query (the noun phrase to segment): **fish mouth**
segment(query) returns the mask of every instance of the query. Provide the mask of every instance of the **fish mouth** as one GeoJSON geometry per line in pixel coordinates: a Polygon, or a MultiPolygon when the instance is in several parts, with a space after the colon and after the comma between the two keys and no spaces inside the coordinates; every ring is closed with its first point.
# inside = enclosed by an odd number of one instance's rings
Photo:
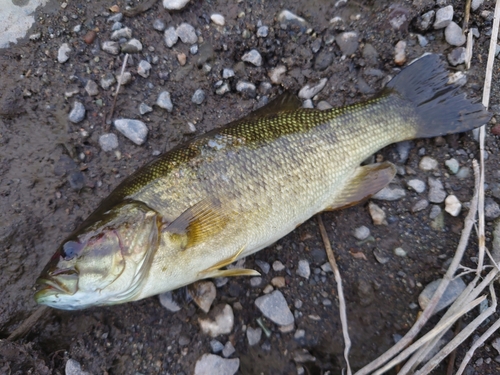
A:
{"type": "Polygon", "coordinates": [[[38,303],[42,303],[52,296],[63,295],[74,295],[78,288],[78,274],[74,271],[70,272],[60,273],[56,275],[41,277],[37,279],[36,283],[42,286],[40,290],[35,293],[35,299],[38,303]]]}

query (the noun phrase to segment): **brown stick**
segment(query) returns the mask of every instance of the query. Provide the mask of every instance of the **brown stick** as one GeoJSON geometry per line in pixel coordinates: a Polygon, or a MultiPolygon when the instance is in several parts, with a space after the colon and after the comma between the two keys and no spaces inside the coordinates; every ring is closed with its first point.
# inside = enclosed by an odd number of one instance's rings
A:
{"type": "Polygon", "coordinates": [[[8,336],[7,341],[14,341],[20,338],[25,336],[35,325],[42,316],[46,313],[49,308],[48,306],[41,306],[36,310],[20,325],[8,336]]]}

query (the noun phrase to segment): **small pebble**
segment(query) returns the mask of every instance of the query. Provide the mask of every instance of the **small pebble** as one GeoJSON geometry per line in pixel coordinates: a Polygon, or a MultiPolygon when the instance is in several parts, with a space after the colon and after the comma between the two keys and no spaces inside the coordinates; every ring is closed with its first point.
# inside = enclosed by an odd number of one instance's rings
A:
{"type": "Polygon", "coordinates": [[[140,52],[143,48],[142,43],[137,39],[132,39],[122,45],[121,50],[122,52],[131,54],[140,52]]]}
{"type": "Polygon", "coordinates": [[[85,90],[89,96],[94,96],[98,95],[99,91],[98,90],[98,86],[94,81],[90,80],[86,83],[85,90]]]}
{"type": "Polygon", "coordinates": [[[285,268],[285,267],[282,262],[278,261],[274,261],[272,265],[273,269],[273,270],[278,272],[284,270],[285,268]]]}
{"type": "Polygon", "coordinates": [[[328,81],[327,78],[322,78],[318,84],[314,86],[310,86],[309,84],[305,86],[300,90],[298,94],[299,98],[307,100],[307,99],[311,99],[323,89],[328,81]]]}
{"type": "Polygon", "coordinates": [[[97,33],[93,30],[89,30],[85,35],[83,38],[84,42],[89,45],[93,43],[95,40],[97,36],[97,33]]]}
{"type": "Polygon", "coordinates": [[[230,78],[235,76],[234,70],[229,68],[224,68],[222,74],[223,78],[226,79],[230,78]]]}
{"type": "Polygon", "coordinates": [[[181,310],[181,307],[174,301],[173,296],[171,291],[170,291],[163,293],[159,294],[159,298],[160,304],[168,310],[172,312],[176,312],[181,310]]]}
{"type": "Polygon", "coordinates": [[[119,81],[121,85],[125,85],[131,82],[132,80],[132,76],[130,72],[126,71],[121,75],[121,79],[119,74],[115,76],[117,82],[119,81]]]}
{"type": "Polygon", "coordinates": [[[228,334],[232,331],[234,324],[234,314],[232,309],[230,305],[227,304],[222,307],[221,305],[217,306],[211,311],[212,317],[198,318],[201,329],[204,333],[209,335],[214,338],[220,335],[224,334],[228,334]]]}
{"type": "Polygon", "coordinates": [[[220,14],[212,14],[210,17],[210,18],[216,25],[223,26],[225,25],[225,18],[220,14]]]}
{"type": "Polygon", "coordinates": [[[281,326],[287,326],[294,323],[294,317],[289,308],[286,300],[283,295],[279,290],[272,291],[272,293],[259,297],[255,300],[255,304],[259,309],[262,313],[262,314],[275,323],[281,326]]]}
{"type": "Polygon", "coordinates": [[[317,109],[322,111],[332,109],[330,108],[334,108],[328,102],[324,101],[320,101],[317,105],[317,109]]]}
{"type": "Polygon", "coordinates": [[[473,12],[474,11],[478,10],[481,5],[483,4],[484,0],[472,0],[471,4],[471,8],[473,12]]]}
{"type": "Polygon", "coordinates": [[[455,159],[453,158],[446,161],[445,160],[445,164],[449,171],[453,174],[457,174],[460,166],[459,167],[459,162],[455,159]]]}
{"type": "Polygon", "coordinates": [[[177,54],[177,59],[180,65],[183,66],[185,65],[187,61],[187,57],[186,54],[185,54],[181,52],[177,54]]]}
{"type": "Polygon", "coordinates": [[[120,46],[118,42],[112,41],[104,41],[102,44],[102,50],[110,54],[115,55],[119,54],[120,50],[120,46]]]}
{"type": "Polygon", "coordinates": [[[146,126],[142,121],[130,119],[118,119],[114,121],[114,125],[122,134],[133,142],[138,145],[142,145],[146,140],[148,132],[148,128],[146,126]]]}
{"type": "MultiPolygon", "coordinates": [[[[460,277],[452,279],[436,307],[434,314],[445,308],[453,303],[456,299],[463,291],[467,287],[463,280],[460,277]]],[[[418,298],[418,302],[421,308],[421,309],[425,309],[433,296],[442,280],[443,279],[439,279],[434,281],[427,285],[421,293],[418,298]]]]}
{"type": "Polygon", "coordinates": [[[123,18],[123,13],[118,13],[111,15],[107,20],[108,23],[115,22],[121,22],[123,18]]]}
{"type": "Polygon", "coordinates": [[[252,98],[256,96],[256,86],[252,83],[244,81],[238,81],[236,86],[236,90],[252,98]]]}
{"type": "Polygon", "coordinates": [[[287,69],[284,65],[278,65],[278,66],[274,68],[269,72],[269,76],[271,80],[272,83],[276,84],[280,84],[283,78],[283,75],[286,73],[287,69]]]}
{"type": "Polygon", "coordinates": [[[251,346],[258,344],[261,338],[262,334],[262,330],[259,326],[258,328],[247,327],[246,336],[247,336],[248,344],[251,346]]]}
{"type": "Polygon", "coordinates": [[[407,58],[406,55],[406,48],[407,44],[406,41],[399,41],[396,45],[394,51],[394,61],[397,65],[401,66],[405,63],[407,58]]]}
{"type": "Polygon", "coordinates": [[[174,27],[170,27],[166,29],[164,33],[164,40],[166,45],[170,48],[174,46],[177,42],[179,38],[174,27]]]}
{"type": "Polygon", "coordinates": [[[449,213],[451,215],[455,217],[459,215],[462,207],[462,205],[458,199],[455,195],[448,195],[445,200],[445,211],[449,213]]]}
{"type": "Polygon", "coordinates": [[[128,39],[130,39],[132,36],[132,30],[129,28],[127,27],[123,27],[125,28],[122,28],[113,32],[110,37],[111,40],[118,41],[123,38],[128,39]]]}
{"type": "Polygon", "coordinates": [[[440,9],[436,12],[436,15],[434,25],[433,24],[434,29],[441,29],[446,27],[452,22],[453,16],[453,7],[454,6],[450,5],[440,9]]]}
{"type": "Polygon", "coordinates": [[[156,19],[153,23],[153,28],[158,31],[164,31],[166,26],[165,27],[165,23],[162,20],[158,19],[156,19]]]}
{"type": "Polygon", "coordinates": [[[177,36],[180,38],[183,43],[191,45],[196,43],[198,39],[196,32],[194,27],[187,23],[182,23],[177,27],[176,32],[177,36]]]}
{"type": "Polygon", "coordinates": [[[242,57],[242,61],[250,63],[258,67],[262,65],[262,57],[259,52],[255,49],[253,49],[243,55],[242,57]]]}
{"type": "Polygon", "coordinates": [[[429,171],[434,170],[437,168],[438,164],[437,160],[434,159],[428,156],[424,156],[421,160],[419,164],[419,168],[423,171],[429,171]]]}
{"type": "Polygon", "coordinates": [[[432,207],[429,215],[430,219],[434,219],[438,217],[441,213],[442,212],[441,207],[437,205],[433,205],[432,207]]]}
{"type": "Polygon", "coordinates": [[[214,339],[210,341],[210,345],[213,353],[217,353],[222,351],[224,349],[224,345],[219,341],[214,339]]]}
{"type": "Polygon", "coordinates": [[[77,101],[75,101],[72,109],[69,114],[69,121],[70,121],[75,124],[81,122],[85,117],[85,115],[86,111],[84,106],[81,102],[77,101]]]}
{"type": "Polygon", "coordinates": [[[189,0],[163,0],[163,5],[165,9],[170,10],[180,10],[184,8],[189,2],[189,0]]]}
{"type": "Polygon", "coordinates": [[[311,109],[315,107],[314,106],[313,103],[311,99],[306,99],[308,100],[304,100],[302,107],[303,108],[307,108],[311,109]]]}
{"type": "Polygon", "coordinates": [[[253,277],[251,278],[250,279],[250,283],[251,287],[259,287],[262,283],[262,277],[253,277]]]}
{"type": "Polygon", "coordinates": [[[227,341],[222,352],[222,355],[227,358],[228,357],[230,357],[233,353],[234,355],[235,349],[231,341],[227,341]]]}
{"type": "Polygon", "coordinates": [[[139,113],[142,115],[149,113],[153,111],[153,108],[149,106],[145,103],[141,103],[139,106],[139,113]]]}
{"type": "Polygon", "coordinates": [[[405,197],[406,193],[404,189],[397,187],[392,188],[388,186],[387,186],[382,189],[372,196],[372,199],[374,199],[386,201],[393,201],[398,200],[404,197],[405,197]]]}
{"type": "Polygon", "coordinates": [[[427,38],[422,35],[418,34],[417,33],[417,38],[420,46],[422,47],[426,47],[428,45],[428,41],[427,38]]]}
{"type": "Polygon", "coordinates": [[[450,22],[448,26],[446,27],[445,32],[445,38],[448,44],[459,47],[466,43],[466,37],[467,36],[462,33],[462,28],[454,22],[450,22]]]}
{"type": "Polygon", "coordinates": [[[386,216],[385,212],[377,205],[375,203],[371,202],[369,204],[369,211],[373,221],[374,225],[387,225],[386,216]]]}
{"type": "Polygon", "coordinates": [[[68,359],[65,366],[65,375],[90,375],[90,373],[82,370],[81,367],[80,363],[73,359],[68,359]]]}
{"type": "Polygon", "coordinates": [[[500,217],[500,207],[494,200],[490,198],[486,198],[485,203],[485,208],[484,210],[485,216],[488,220],[492,220],[497,218],[500,217]]]}
{"type": "Polygon", "coordinates": [[[106,73],[101,79],[100,83],[102,88],[106,90],[108,90],[116,81],[116,80],[114,75],[110,73],[106,73]]]}
{"type": "Polygon", "coordinates": [[[278,16],[278,21],[283,24],[294,24],[305,25],[307,22],[302,18],[287,10],[283,10],[278,16]]]}
{"type": "Polygon", "coordinates": [[[99,138],[99,143],[103,151],[107,152],[116,149],[118,146],[118,140],[117,136],[113,133],[108,133],[101,135],[99,138]]]}
{"type": "Polygon", "coordinates": [[[257,37],[262,38],[267,37],[269,32],[269,28],[266,26],[260,26],[257,30],[257,34],[256,32],[257,37]]]}
{"type": "Polygon", "coordinates": [[[406,251],[403,248],[399,247],[394,249],[394,254],[397,256],[402,257],[406,257],[407,255],[406,251]]]}
{"type": "Polygon", "coordinates": [[[460,47],[452,50],[447,56],[450,65],[455,66],[459,65],[464,63],[466,58],[466,48],[464,47],[460,47]]]}
{"type": "Polygon", "coordinates": [[[255,260],[256,265],[259,267],[264,274],[268,274],[270,270],[270,264],[264,261],[260,260],[255,260]]]}
{"type": "Polygon", "coordinates": [[[370,231],[368,227],[364,226],[360,226],[354,230],[354,237],[361,241],[362,241],[366,239],[370,236],[370,231]]]}
{"type": "Polygon", "coordinates": [[[172,112],[173,108],[173,103],[172,103],[170,94],[168,91],[165,91],[161,92],[156,102],[156,106],[157,105],[161,108],[165,109],[169,112],[172,112]]]}
{"type": "Polygon", "coordinates": [[[69,55],[72,50],[69,45],[68,43],[63,43],[60,47],[58,51],[58,56],[57,58],[59,63],[64,63],[69,60],[69,55]]]}
{"type": "Polygon", "coordinates": [[[434,10],[430,10],[422,15],[422,16],[417,18],[416,27],[421,31],[427,31],[431,25],[434,21],[435,16],[435,12],[434,10]]]}
{"type": "Polygon", "coordinates": [[[199,48],[197,44],[193,44],[190,48],[190,54],[195,55],[198,53],[199,48]]]}
{"type": "Polygon", "coordinates": [[[358,33],[353,31],[344,32],[336,36],[335,40],[341,51],[343,55],[349,56],[353,54],[357,50],[359,45],[358,38],[358,33]]]}
{"type": "Polygon", "coordinates": [[[141,76],[145,78],[149,77],[150,71],[152,67],[150,63],[149,62],[145,60],[141,60],[137,68],[137,73],[141,76]]]}
{"type": "Polygon", "coordinates": [[[216,297],[216,288],[214,283],[210,281],[198,281],[188,286],[188,291],[191,296],[196,304],[207,314],[210,310],[211,306],[216,297]]]}
{"type": "Polygon", "coordinates": [[[471,174],[471,169],[467,167],[461,167],[457,173],[456,176],[460,179],[464,179],[468,178],[471,174]]]}
{"type": "MultiPolygon", "coordinates": [[[[204,354],[196,362],[194,371],[194,375],[233,375],[239,370],[240,361],[238,358],[228,359],[223,358],[219,356],[212,354],[204,354]]],[[[168,0],[164,0],[164,3],[168,0]]]]}
{"type": "Polygon", "coordinates": [[[286,281],[284,277],[282,276],[276,276],[278,277],[274,277],[271,281],[271,283],[274,287],[278,288],[282,288],[286,286],[286,281]]]}
{"type": "Polygon", "coordinates": [[[408,186],[412,188],[415,192],[419,193],[423,193],[425,191],[426,187],[426,186],[425,182],[418,179],[412,179],[407,182],[408,186]]]}
{"type": "Polygon", "coordinates": [[[441,203],[445,200],[446,196],[446,191],[445,193],[444,187],[440,179],[429,177],[428,181],[429,189],[429,193],[428,198],[430,202],[435,203],[441,203]]]}
{"type": "Polygon", "coordinates": [[[193,95],[192,98],[192,102],[199,105],[202,104],[205,99],[206,96],[204,91],[201,89],[197,89],[193,95]]]}
{"type": "Polygon", "coordinates": [[[297,276],[298,275],[304,278],[308,279],[310,275],[310,269],[309,262],[306,260],[300,260],[298,264],[297,272],[297,276]]]}
{"type": "Polygon", "coordinates": [[[412,209],[412,212],[417,212],[421,211],[425,209],[429,206],[429,201],[427,201],[426,199],[422,199],[413,205],[412,209]]]}

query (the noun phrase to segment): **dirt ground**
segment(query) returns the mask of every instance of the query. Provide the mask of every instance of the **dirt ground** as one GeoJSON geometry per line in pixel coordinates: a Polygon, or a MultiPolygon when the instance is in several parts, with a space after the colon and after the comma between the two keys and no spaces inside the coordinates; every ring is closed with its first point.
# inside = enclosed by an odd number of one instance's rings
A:
{"type": "MultiPolygon", "coordinates": [[[[192,1],[182,12],[167,12],[158,1],[147,11],[126,17],[121,21],[145,47],[141,53],[131,55],[127,70],[132,73],[133,81],[120,89],[114,116],[141,119],[150,128],[146,144],[137,146],[116,131],[105,119],[110,113],[115,85],[91,98],[83,88],[89,79],[99,82],[106,73],[118,74],[125,54],[111,55],[97,47],[111,37],[110,6],[116,2],[90,0],[68,3],[64,9],[57,0],[37,12],[35,27],[28,34],[41,33],[38,40],[26,40],[0,53],[0,374],[63,374],[66,361],[72,358],[91,374],[192,374],[198,357],[211,352],[210,337],[201,333],[197,318],[204,315],[193,303],[186,303],[178,314],[167,311],[155,297],[132,303],[70,312],[50,309],[25,337],[13,342],[5,340],[37,307],[33,299],[35,279],[60,243],[122,179],[155,156],[194,136],[188,132],[187,121],[195,123],[196,135],[229,122],[258,107],[261,96],[274,97],[286,88],[295,91],[326,76],[328,82],[313,103],[324,100],[336,107],[364,100],[383,86],[385,76],[395,74],[394,47],[400,39],[409,43],[406,52],[409,61],[427,51],[446,55],[453,49],[444,40],[442,29],[423,32],[430,42],[425,48],[419,45],[413,20],[397,30],[387,22],[397,9],[411,20],[437,6],[434,1],[349,1],[336,7],[333,2],[324,0],[262,1],[192,1]],[[168,49],[152,22],[161,18],[168,28],[187,21],[197,29],[208,48],[192,56],[189,45],[180,42],[168,49]],[[328,42],[341,31],[358,31],[360,44],[355,53],[344,58],[337,44],[328,42]],[[152,106],[163,89],[171,92],[174,108],[171,114],[158,107],[142,117],[137,109],[142,101],[152,106]],[[281,63],[288,68],[280,85],[274,83],[268,93],[260,91],[260,82],[270,82],[268,72],[281,63]],[[99,135],[112,131],[119,136],[118,154],[101,150],[99,135]],[[307,25],[281,25],[276,16],[285,8],[307,20],[307,25]],[[67,120],[74,100],[81,101],[87,110],[85,120],[75,125],[67,120]],[[215,93],[223,68],[233,68],[236,76],[225,80],[232,90],[221,96],[215,93]],[[255,47],[263,56],[263,65],[258,67],[240,62],[243,54],[255,47]],[[237,80],[252,81],[258,88],[256,98],[235,91],[237,80]],[[153,61],[150,77],[144,78],[137,74],[137,65],[142,58],[153,61]],[[68,62],[57,62],[57,51],[64,42],[72,48],[68,62]],[[190,97],[201,87],[207,94],[203,105],[193,104],[190,97]],[[209,21],[212,13],[224,14],[227,23],[223,28],[209,21]],[[270,28],[268,37],[255,36],[259,21],[270,28]],[[90,30],[98,31],[96,40],[88,45],[83,37],[90,30]],[[377,55],[363,56],[364,44],[372,44],[377,55]],[[342,27],[329,22],[335,15],[344,19],[342,27]],[[177,56],[183,52],[187,57],[186,65],[180,66],[177,56]],[[324,52],[331,54],[332,62],[323,67],[324,52]],[[80,32],[73,31],[76,25],[82,25],[80,32]],[[376,69],[381,75],[366,73],[376,69]]],[[[352,345],[351,364],[357,370],[381,354],[412,326],[419,312],[417,299],[424,286],[443,275],[457,245],[466,209],[456,218],[445,213],[443,227],[433,228],[428,209],[412,214],[411,207],[428,193],[419,194],[407,189],[405,198],[395,201],[376,201],[387,214],[388,226],[374,226],[366,204],[336,212],[322,214],[342,273],[352,345]],[[360,243],[351,233],[362,224],[370,228],[373,240],[360,243]],[[399,258],[392,251],[401,246],[408,256],[399,258]],[[375,258],[374,252],[388,259],[383,265],[375,258]]],[[[235,323],[232,334],[217,338],[223,343],[230,339],[236,350],[232,357],[241,359],[238,374],[296,374],[301,365],[307,374],[338,374],[344,364],[336,285],[332,273],[321,274],[321,266],[327,261],[316,220],[312,219],[272,246],[248,258],[244,267],[258,269],[254,261],[283,262],[286,271],[264,273],[262,287],[251,287],[249,279],[236,277],[217,290],[216,304],[228,303],[234,307],[235,323]],[[271,321],[263,320],[273,334],[250,347],[243,327],[256,327],[261,313],[253,303],[274,276],[285,276],[286,286],[280,289],[296,315],[295,327],[305,331],[305,336],[297,340],[292,333],[282,333],[271,321]],[[313,274],[308,281],[295,274],[300,259],[308,259],[313,274]],[[299,350],[306,349],[316,360],[298,364],[295,359],[299,350]],[[299,310],[293,306],[298,298],[304,303],[299,310]],[[330,298],[332,305],[321,303],[330,298]]],[[[471,134],[414,141],[407,161],[402,164],[394,144],[376,155],[406,169],[406,175],[398,175],[393,183],[406,189],[409,178],[442,177],[447,192],[453,192],[461,202],[469,202],[473,189],[473,176],[462,179],[448,173],[443,161],[453,157],[468,168],[478,153],[478,145],[471,134]],[[439,161],[438,169],[431,174],[417,167],[424,153],[439,161]]],[[[471,15],[470,25],[479,29],[465,91],[470,97],[481,98],[492,21],[480,13],[493,10],[492,2],[487,2],[471,15]]],[[[486,194],[500,204],[500,195],[493,192],[500,184],[498,138],[490,133],[491,123],[487,130],[486,194]]],[[[500,364],[493,359],[477,365],[477,360],[499,356],[488,342],[475,356],[466,374],[499,374],[500,364]]],[[[462,24],[464,1],[453,1],[455,22],[462,24]]],[[[473,267],[476,246],[472,242],[462,263],[473,267]]],[[[494,84],[490,104],[498,117],[499,87],[494,84]]],[[[139,2],[117,0],[117,4],[122,10],[139,2]]],[[[491,221],[487,222],[487,244],[491,243],[491,221]]],[[[464,356],[466,345],[457,352],[458,361],[464,356]]],[[[498,82],[499,72],[496,67],[493,82],[498,82]]]]}

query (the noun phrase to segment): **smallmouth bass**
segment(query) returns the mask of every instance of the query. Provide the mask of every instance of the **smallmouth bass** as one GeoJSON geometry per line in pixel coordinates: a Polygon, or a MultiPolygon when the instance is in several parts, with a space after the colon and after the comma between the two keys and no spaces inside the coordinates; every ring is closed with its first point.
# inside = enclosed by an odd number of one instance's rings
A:
{"type": "Polygon", "coordinates": [[[201,279],[225,276],[258,275],[257,271],[242,269],[224,269],[229,263],[267,247],[319,212],[350,206],[371,196],[389,183],[395,175],[395,167],[389,162],[360,166],[361,162],[380,149],[394,142],[468,131],[486,123],[492,117],[480,103],[472,104],[454,85],[447,85],[447,73],[437,55],[427,55],[405,68],[375,97],[361,103],[325,111],[301,108],[298,99],[286,93],[262,108],[239,120],[195,138],[173,149],[147,164],[124,180],[59,248],[48,263],[37,281],[42,287],[34,296],[38,303],[69,310],[134,301],[181,287],[201,279]]]}

